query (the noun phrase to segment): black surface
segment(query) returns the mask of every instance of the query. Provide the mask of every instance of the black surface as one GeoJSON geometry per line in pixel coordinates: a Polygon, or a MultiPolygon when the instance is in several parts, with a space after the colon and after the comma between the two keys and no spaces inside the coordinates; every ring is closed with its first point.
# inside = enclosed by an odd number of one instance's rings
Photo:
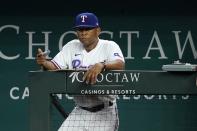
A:
{"type": "Polygon", "coordinates": [[[188,15],[196,15],[197,13],[197,9],[194,0],[139,0],[117,0],[113,1],[103,0],[69,0],[71,1],[65,0],[48,1],[46,0],[36,0],[32,1],[24,0],[17,1],[6,0],[2,1],[1,0],[0,9],[0,15],[68,15],[72,16],[82,11],[96,12],[96,14],[101,15],[188,15]]]}

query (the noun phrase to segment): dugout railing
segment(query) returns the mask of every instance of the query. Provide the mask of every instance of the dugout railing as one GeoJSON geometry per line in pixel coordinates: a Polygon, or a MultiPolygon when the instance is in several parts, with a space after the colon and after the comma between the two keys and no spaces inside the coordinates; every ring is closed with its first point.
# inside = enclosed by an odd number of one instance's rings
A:
{"type": "Polygon", "coordinates": [[[196,71],[177,71],[173,72],[161,71],[153,71],[137,70],[115,71],[108,71],[101,74],[98,77],[97,83],[94,85],[88,85],[83,82],[82,78],[84,71],[64,70],[60,71],[29,71],[29,88],[30,92],[29,105],[29,123],[30,121],[29,130],[32,131],[51,131],[51,116],[50,114],[51,94],[56,93],[65,93],[74,95],[79,94],[89,93],[92,91],[86,92],[86,90],[95,90],[91,93],[100,93],[100,95],[107,94],[127,95],[138,94],[188,94],[197,95],[196,77],[197,75],[196,71]]]}

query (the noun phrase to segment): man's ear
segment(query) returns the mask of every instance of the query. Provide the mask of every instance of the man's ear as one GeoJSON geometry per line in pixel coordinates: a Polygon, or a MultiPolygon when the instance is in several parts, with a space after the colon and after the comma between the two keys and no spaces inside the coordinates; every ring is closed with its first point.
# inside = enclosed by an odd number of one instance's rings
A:
{"type": "Polygon", "coordinates": [[[101,28],[99,26],[97,29],[97,33],[99,36],[101,32],[101,28]]]}

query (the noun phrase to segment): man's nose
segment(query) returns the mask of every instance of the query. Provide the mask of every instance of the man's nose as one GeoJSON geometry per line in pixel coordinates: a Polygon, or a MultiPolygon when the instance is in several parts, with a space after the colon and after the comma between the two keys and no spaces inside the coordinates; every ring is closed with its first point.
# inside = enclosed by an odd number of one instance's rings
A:
{"type": "Polygon", "coordinates": [[[80,30],[80,34],[82,35],[86,35],[87,34],[87,30],[83,29],[84,30],[80,30]]]}

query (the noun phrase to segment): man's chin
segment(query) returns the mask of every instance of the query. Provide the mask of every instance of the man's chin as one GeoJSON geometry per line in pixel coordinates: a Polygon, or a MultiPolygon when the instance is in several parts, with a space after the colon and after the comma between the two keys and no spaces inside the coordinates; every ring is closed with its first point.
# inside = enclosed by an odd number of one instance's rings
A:
{"type": "Polygon", "coordinates": [[[84,44],[84,45],[88,45],[88,41],[85,39],[80,39],[80,42],[84,44]]]}

